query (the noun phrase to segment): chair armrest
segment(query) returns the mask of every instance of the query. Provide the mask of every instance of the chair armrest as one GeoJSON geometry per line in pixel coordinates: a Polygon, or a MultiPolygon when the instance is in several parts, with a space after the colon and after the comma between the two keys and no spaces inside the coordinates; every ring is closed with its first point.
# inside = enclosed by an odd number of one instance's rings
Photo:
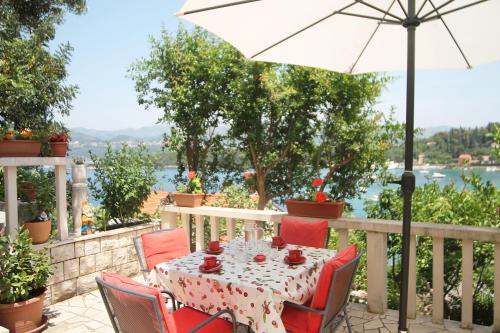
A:
{"type": "Polygon", "coordinates": [[[177,310],[176,301],[175,296],[170,292],[166,290],[160,290],[160,293],[164,294],[169,297],[166,298],[170,298],[172,300],[173,308],[174,311],[177,310]]]}
{"type": "Polygon", "coordinates": [[[206,320],[189,331],[188,333],[193,333],[199,330],[223,314],[228,314],[230,315],[233,328],[232,332],[235,333],[236,331],[236,319],[234,315],[233,311],[232,311],[228,309],[224,309],[211,316],[206,320]]]}
{"type": "Polygon", "coordinates": [[[321,315],[324,315],[325,310],[319,310],[303,305],[285,301],[285,304],[292,307],[297,308],[301,310],[310,312],[321,315]]]}

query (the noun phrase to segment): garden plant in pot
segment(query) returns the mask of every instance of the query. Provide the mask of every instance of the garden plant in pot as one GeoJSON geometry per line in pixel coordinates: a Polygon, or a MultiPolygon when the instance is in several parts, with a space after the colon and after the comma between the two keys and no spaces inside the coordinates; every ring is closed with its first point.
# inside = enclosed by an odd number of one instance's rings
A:
{"type": "Polygon", "coordinates": [[[0,157],[36,157],[40,155],[41,147],[41,143],[31,130],[26,128],[14,130],[12,126],[8,125],[0,127],[0,134],[1,138],[0,145],[0,157]]]}
{"type": "Polygon", "coordinates": [[[176,192],[173,193],[174,201],[177,206],[190,207],[194,207],[201,206],[205,195],[203,194],[201,180],[197,175],[195,171],[189,171],[188,176],[188,182],[178,187],[176,192]]]}
{"type": "Polygon", "coordinates": [[[24,225],[28,231],[34,245],[35,244],[41,244],[45,243],[49,240],[51,231],[51,221],[45,211],[41,211],[41,212],[35,215],[31,220],[24,222],[24,225]]]}
{"type": "Polygon", "coordinates": [[[45,296],[47,281],[51,273],[48,254],[46,250],[37,250],[33,249],[31,240],[26,229],[21,228],[15,238],[10,236],[4,236],[0,237],[0,279],[0,325],[8,329],[10,333],[33,332],[42,331],[47,324],[47,317],[42,315],[43,303],[45,296]]]}
{"type": "Polygon", "coordinates": [[[49,137],[49,141],[50,147],[52,154],[52,156],[57,157],[65,157],[68,149],[69,137],[67,133],[63,132],[59,132],[57,133],[51,134],[49,137]]]}

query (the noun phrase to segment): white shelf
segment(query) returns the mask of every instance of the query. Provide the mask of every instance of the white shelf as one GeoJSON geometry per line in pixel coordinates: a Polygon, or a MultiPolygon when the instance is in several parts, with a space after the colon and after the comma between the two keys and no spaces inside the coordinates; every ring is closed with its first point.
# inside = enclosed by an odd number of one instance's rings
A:
{"type": "Polygon", "coordinates": [[[71,163],[71,158],[67,157],[0,157],[0,166],[34,166],[63,165],[67,165],[71,163]]]}

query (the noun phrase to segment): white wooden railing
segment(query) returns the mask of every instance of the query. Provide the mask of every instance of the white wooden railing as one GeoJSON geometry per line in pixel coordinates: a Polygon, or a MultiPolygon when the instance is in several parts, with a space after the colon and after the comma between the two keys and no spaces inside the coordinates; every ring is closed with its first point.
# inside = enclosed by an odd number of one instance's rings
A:
{"type": "MultiPolygon", "coordinates": [[[[444,293],[444,238],[462,240],[462,305],[461,328],[472,329],[473,279],[473,241],[492,242],[495,247],[495,272],[494,291],[500,290],[500,229],[414,222],[412,226],[412,235],[410,245],[410,270],[408,310],[408,318],[416,318],[416,236],[428,236],[432,238],[433,246],[433,295],[432,318],[433,323],[439,324],[443,323],[444,293]]],[[[397,221],[351,218],[342,218],[335,220],[329,220],[329,226],[337,232],[339,239],[339,250],[348,245],[349,230],[361,230],[367,232],[367,297],[368,311],[375,313],[384,313],[387,308],[387,235],[391,233],[396,234],[401,234],[401,222],[397,221]]],[[[172,206],[160,206],[161,228],[169,228],[177,226],[179,219],[188,233],[192,216],[195,222],[195,242],[197,251],[204,247],[204,222],[207,217],[210,222],[210,239],[215,240],[219,239],[219,218],[225,218],[227,225],[227,239],[235,238],[236,223],[245,223],[251,221],[257,221],[272,224],[276,233],[281,219],[286,213],[267,210],[251,210],[213,207],[197,207],[193,208],[172,206]]],[[[500,298],[495,296],[493,332],[500,333],[500,298]]],[[[303,220],[318,220],[314,218],[299,217],[303,220]]]]}

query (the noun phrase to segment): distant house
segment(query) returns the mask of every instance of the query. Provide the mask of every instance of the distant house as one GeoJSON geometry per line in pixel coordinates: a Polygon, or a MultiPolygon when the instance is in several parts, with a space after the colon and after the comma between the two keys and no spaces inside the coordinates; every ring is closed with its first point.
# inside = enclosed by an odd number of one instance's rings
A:
{"type": "Polygon", "coordinates": [[[472,157],[471,154],[466,153],[462,153],[464,154],[459,155],[458,160],[458,164],[461,165],[470,165],[472,161],[472,157]]]}

